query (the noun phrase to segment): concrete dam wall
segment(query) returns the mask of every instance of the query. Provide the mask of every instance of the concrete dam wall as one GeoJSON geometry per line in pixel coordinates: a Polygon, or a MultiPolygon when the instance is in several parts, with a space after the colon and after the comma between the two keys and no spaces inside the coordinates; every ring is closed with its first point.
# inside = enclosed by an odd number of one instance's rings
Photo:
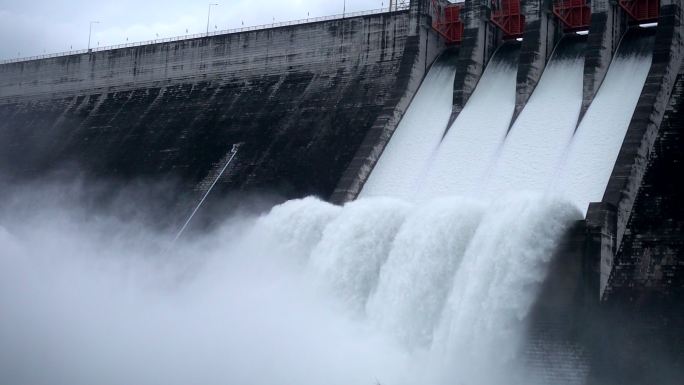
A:
{"type": "Polygon", "coordinates": [[[418,3],[407,10],[285,27],[0,65],[0,174],[9,181],[31,180],[68,164],[90,177],[114,180],[147,179],[172,179],[181,185],[181,193],[193,195],[206,188],[207,182],[223,167],[234,144],[240,144],[239,152],[218,186],[225,191],[262,191],[288,198],[316,195],[327,199],[362,144],[372,151],[380,136],[390,134],[441,47],[418,3]]]}

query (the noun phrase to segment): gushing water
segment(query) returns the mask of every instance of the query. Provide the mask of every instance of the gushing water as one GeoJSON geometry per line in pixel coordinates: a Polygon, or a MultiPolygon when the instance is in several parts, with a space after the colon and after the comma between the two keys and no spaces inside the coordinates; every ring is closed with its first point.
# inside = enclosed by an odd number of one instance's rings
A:
{"type": "Polygon", "coordinates": [[[447,296],[453,283],[454,274],[459,267],[466,249],[479,223],[484,211],[484,206],[478,202],[454,198],[444,198],[416,208],[411,213],[403,224],[395,239],[388,259],[381,269],[376,290],[366,306],[371,320],[387,330],[409,349],[429,347],[432,343],[434,327],[441,316],[447,296]]]}
{"type": "Polygon", "coordinates": [[[379,196],[391,196],[403,199],[411,199],[415,193],[416,186],[429,162],[432,155],[442,139],[451,114],[453,88],[455,73],[454,57],[442,57],[431,68],[384,151],[365,184],[360,196],[364,197],[379,196]]]}
{"type": "Polygon", "coordinates": [[[569,144],[578,121],[582,98],[584,41],[571,41],[567,36],[557,47],[529,101],[511,129],[504,142],[490,175],[487,176],[487,185],[484,190],[490,196],[499,196],[504,193],[516,191],[546,191],[562,159],[565,149],[569,144]]]}
{"type": "Polygon", "coordinates": [[[349,203],[338,218],[326,227],[322,240],[316,246],[311,256],[310,265],[316,280],[322,286],[330,290],[356,312],[362,313],[368,297],[375,287],[380,269],[385,262],[392,246],[393,240],[408,211],[408,205],[404,202],[388,198],[370,198],[349,203]]]}
{"type": "Polygon", "coordinates": [[[481,362],[478,371],[473,365],[466,378],[481,384],[497,384],[492,374],[506,369],[506,365],[485,365],[480,353],[502,345],[515,352],[517,344],[510,334],[524,322],[538,283],[543,279],[549,251],[576,216],[566,205],[545,197],[513,197],[491,208],[470,200],[444,199],[417,206],[394,199],[363,199],[340,208],[309,197],[276,206],[267,215],[230,218],[217,232],[188,240],[179,240],[170,256],[163,245],[171,240],[152,231],[100,217],[92,219],[58,209],[60,216],[43,216],[53,212],[45,208],[18,221],[8,213],[1,215],[0,242],[0,382],[16,384],[181,384],[194,383],[311,384],[330,383],[447,384],[451,378],[464,378],[465,372],[455,373],[453,365],[434,366],[438,362],[481,362]],[[464,337],[454,337],[454,329],[488,334],[468,341],[468,349],[459,349],[464,337]]]}
{"type": "Polygon", "coordinates": [[[621,45],[598,92],[580,124],[568,150],[567,155],[555,181],[555,190],[562,193],[586,213],[589,203],[601,201],[640,95],[651,65],[653,36],[627,36],[621,45]]]}
{"type": "Polygon", "coordinates": [[[417,199],[422,201],[450,195],[477,196],[490,163],[495,159],[497,151],[505,139],[514,110],[517,66],[518,45],[514,42],[500,47],[491,60],[471,97],[452,125],[425,171],[426,175],[419,185],[417,199]]]}

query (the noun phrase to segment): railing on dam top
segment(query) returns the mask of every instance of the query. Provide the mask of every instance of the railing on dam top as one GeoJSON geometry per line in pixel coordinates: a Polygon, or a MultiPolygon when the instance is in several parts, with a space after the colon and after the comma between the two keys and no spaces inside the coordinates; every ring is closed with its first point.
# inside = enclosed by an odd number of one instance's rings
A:
{"type": "Polygon", "coordinates": [[[5,64],[74,55],[117,49],[134,47],[192,39],[219,35],[230,34],[260,30],[318,22],[349,18],[385,13],[405,11],[409,8],[409,5],[399,4],[392,8],[387,7],[378,9],[340,14],[281,22],[276,22],[267,24],[223,30],[206,33],[201,33],[151,40],[115,45],[105,46],[88,49],[76,50],[26,57],[0,60],[0,65],[5,64]]]}

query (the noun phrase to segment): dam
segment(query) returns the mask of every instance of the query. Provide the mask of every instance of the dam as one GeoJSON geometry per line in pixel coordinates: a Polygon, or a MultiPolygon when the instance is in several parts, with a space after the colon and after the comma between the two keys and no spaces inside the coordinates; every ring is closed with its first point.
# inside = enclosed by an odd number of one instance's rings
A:
{"type": "MultiPolygon", "coordinates": [[[[0,380],[16,383],[92,383],[111,375],[111,383],[195,383],[200,372],[208,382],[299,383],[332,383],[445,384],[678,384],[684,374],[684,282],[681,269],[684,263],[681,106],[684,89],[682,7],[681,0],[413,0],[387,9],[271,27],[0,62],[0,180],[6,205],[0,211],[0,242],[8,255],[0,260],[0,309],[10,309],[0,328],[0,380]],[[215,260],[209,273],[193,266],[159,285],[162,289],[189,281],[188,291],[159,300],[147,282],[120,292],[118,285],[138,280],[136,271],[112,279],[110,265],[90,270],[75,262],[32,266],[17,255],[51,255],[54,249],[90,255],[109,249],[147,261],[208,254],[215,260]],[[124,225],[143,205],[155,210],[153,229],[121,233],[119,221],[100,220],[100,212],[124,207],[124,225]],[[96,213],[96,221],[62,223],[66,208],[35,213],[30,208],[63,196],[96,213]],[[238,207],[257,200],[270,202],[257,216],[243,215],[238,207]],[[51,184],[76,182],[79,189],[53,192],[51,184]],[[91,309],[63,317],[58,309],[71,306],[91,309]],[[143,189],[145,198],[120,195],[132,187],[143,189]],[[138,350],[135,340],[164,349],[138,350]],[[186,359],[184,341],[200,359],[186,359]],[[121,355],[124,371],[108,364],[121,355]],[[81,359],[93,365],[80,378],[81,359]],[[34,359],[44,374],[26,369],[34,359]],[[152,357],[160,366],[138,367],[152,357]],[[73,360],[61,356],[73,344],[73,360]]],[[[165,262],[149,270],[167,271],[165,262]]]]}

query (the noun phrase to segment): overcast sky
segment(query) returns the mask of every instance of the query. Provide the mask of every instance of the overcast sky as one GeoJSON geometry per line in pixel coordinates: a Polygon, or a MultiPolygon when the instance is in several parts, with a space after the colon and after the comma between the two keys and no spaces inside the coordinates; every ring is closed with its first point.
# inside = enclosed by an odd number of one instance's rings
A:
{"type": "MultiPolygon", "coordinates": [[[[272,22],[274,16],[277,22],[306,18],[309,11],[312,17],[342,13],[343,0],[218,0],[211,1],[183,0],[73,0],[69,1],[49,0],[0,0],[0,59],[23,57],[78,49],[86,49],[88,42],[89,21],[100,21],[93,27],[92,46],[101,46],[125,43],[127,38],[129,42],[155,39],[157,34],[160,38],[183,35],[204,32],[206,28],[208,6],[210,2],[220,4],[212,9],[211,28],[219,30],[240,27],[243,21],[245,26],[259,25],[272,22]]],[[[387,7],[388,0],[346,0],[347,12],[387,7]]]]}

